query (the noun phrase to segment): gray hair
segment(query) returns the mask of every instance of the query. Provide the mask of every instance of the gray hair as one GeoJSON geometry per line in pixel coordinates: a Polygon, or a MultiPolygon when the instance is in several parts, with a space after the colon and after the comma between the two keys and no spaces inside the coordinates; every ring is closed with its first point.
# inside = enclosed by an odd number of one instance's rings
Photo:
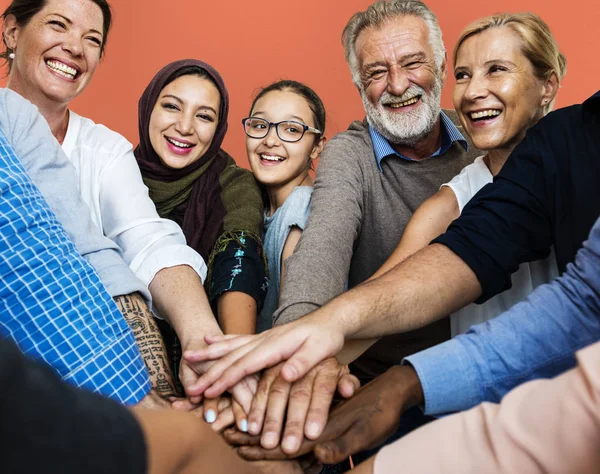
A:
{"type": "Polygon", "coordinates": [[[346,25],[342,34],[342,43],[345,49],[345,55],[351,71],[354,84],[362,90],[362,85],[357,54],[355,48],[356,41],[360,33],[365,29],[371,27],[378,27],[398,16],[411,15],[423,19],[429,29],[429,41],[434,53],[435,66],[440,70],[446,52],[442,38],[442,33],[435,15],[424,3],[418,0],[377,0],[368,7],[366,11],[354,14],[346,25]]]}

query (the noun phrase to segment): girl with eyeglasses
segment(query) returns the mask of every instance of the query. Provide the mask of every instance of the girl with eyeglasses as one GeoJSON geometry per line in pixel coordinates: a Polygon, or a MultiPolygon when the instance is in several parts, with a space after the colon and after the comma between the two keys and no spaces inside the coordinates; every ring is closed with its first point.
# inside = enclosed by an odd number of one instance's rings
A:
{"type": "Polygon", "coordinates": [[[309,212],[313,181],[309,173],[315,160],[319,157],[325,142],[324,134],[326,118],[325,109],[321,100],[312,89],[295,81],[283,80],[270,85],[262,90],[253,101],[249,117],[243,120],[249,162],[255,177],[264,187],[267,200],[264,216],[264,242],[269,268],[270,283],[264,305],[257,322],[257,333],[272,327],[272,316],[278,305],[280,287],[283,282],[284,262],[293,252],[305,227],[309,212]]]}

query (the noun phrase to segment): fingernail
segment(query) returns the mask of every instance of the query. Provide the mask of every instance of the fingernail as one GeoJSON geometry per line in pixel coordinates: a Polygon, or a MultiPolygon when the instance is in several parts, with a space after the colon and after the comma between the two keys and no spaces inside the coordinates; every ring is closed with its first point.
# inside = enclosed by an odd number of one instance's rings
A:
{"type": "Polygon", "coordinates": [[[245,419],[241,421],[240,426],[241,431],[245,433],[248,431],[248,423],[246,419],[245,419]]]}
{"type": "Polygon", "coordinates": [[[282,445],[282,446],[286,451],[290,452],[294,452],[297,450],[298,442],[296,437],[292,436],[288,436],[284,438],[282,445]]]}
{"type": "Polygon", "coordinates": [[[265,434],[263,443],[264,447],[268,448],[272,448],[276,447],[278,440],[278,436],[274,433],[269,433],[265,434]]]}
{"type": "Polygon", "coordinates": [[[216,413],[213,411],[215,410],[208,410],[205,416],[205,418],[208,423],[212,423],[216,421],[216,413]]]}
{"type": "Polygon", "coordinates": [[[260,429],[258,423],[254,422],[251,422],[249,426],[249,430],[251,434],[255,435],[259,434],[260,429]]]}
{"type": "Polygon", "coordinates": [[[318,437],[320,433],[320,427],[317,423],[313,422],[308,425],[306,432],[307,430],[307,435],[311,437],[318,437]]]}

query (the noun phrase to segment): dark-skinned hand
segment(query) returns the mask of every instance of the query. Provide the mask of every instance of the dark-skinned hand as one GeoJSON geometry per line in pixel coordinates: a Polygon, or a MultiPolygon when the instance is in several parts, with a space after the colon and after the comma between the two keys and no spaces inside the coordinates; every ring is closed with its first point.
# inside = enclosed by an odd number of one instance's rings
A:
{"type": "Polygon", "coordinates": [[[281,447],[265,450],[260,444],[260,437],[242,433],[234,429],[224,431],[224,437],[229,443],[237,446],[238,454],[249,460],[280,460],[303,455],[313,450],[317,459],[325,464],[334,464],[342,461],[351,454],[378,446],[393,434],[399,424],[401,415],[405,410],[422,402],[423,394],[417,374],[411,366],[395,366],[357,391],[353,397],[337,405],[329,415],[329,421],[322,434],[317,440],[310,440],[305,438],[299,450],[292,456],[284,452],[281,447]]]}

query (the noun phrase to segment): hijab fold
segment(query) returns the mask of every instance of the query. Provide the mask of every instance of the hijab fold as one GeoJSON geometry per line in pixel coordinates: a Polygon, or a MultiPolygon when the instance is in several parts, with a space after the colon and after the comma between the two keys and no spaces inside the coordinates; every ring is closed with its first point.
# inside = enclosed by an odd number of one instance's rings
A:
{"type": "Polygon", "coordinates": [[[227,236],[244,231],[261,243],[262,209],[263,205],[258,186],[251,173],[236,166],[233,158],[220,148],[226,133],[229,105],[229,95],[220,74],[208,64],[197,60],[187,59],[174,62],[161,69],[146,88],[138,104],[138,125],[140,142],[134,152],[145,183],[161,217],[172,219],[181,226],[189,245],[201,254],[205,261],[211,262],[215,259],[211,253],[222,236],[227,236]],[[218,124],[211,145],[199,160],[181,169],[173,169],[164,165],[152,146],[149,134],[150,117],[162,90],[180,70],[194,65],[203,70],[217,87],[220,97],[218,124]]]}

